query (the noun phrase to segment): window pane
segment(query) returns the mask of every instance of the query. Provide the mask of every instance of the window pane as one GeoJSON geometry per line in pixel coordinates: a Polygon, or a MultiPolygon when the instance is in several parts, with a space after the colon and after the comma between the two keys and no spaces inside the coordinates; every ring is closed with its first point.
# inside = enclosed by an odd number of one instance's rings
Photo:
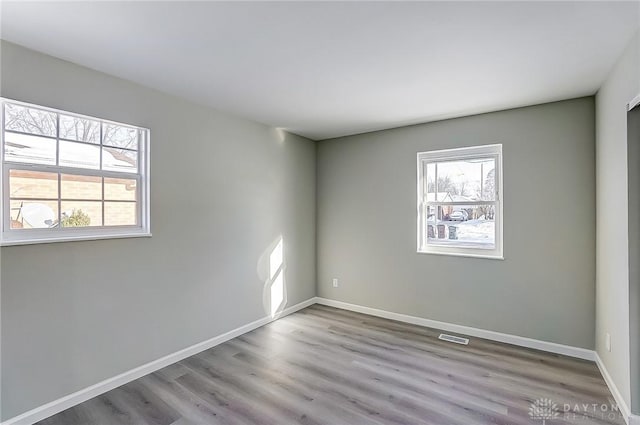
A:
{"type": "Polygon", "coordinates": [[[102,201],[102,177],[62,174],[61,179],[61,199],[72,199],[93,200],[102,201]]]}
{"type": "Polygon", "coordinates": [[[105,200],[124,200],[135,201],[137,196],[137,183],[135,179],[128,179],[106,178],[104,180],[105,200]]]}
{"type": "Polygon", "coordinates": [[[77,227],[102,226],[102,202],[82,201],[78,202],[66,201],[62,201],[61,204],[62,214],[61,221],[62,227],[77,227]]]}
{"type": "Polygon", "coordinates": [[[480,248],[495,249],[495,205],[468,206],[464,205],[454,205],[452,206],[429,206],[429,215],[427,221],[427,242],[433,244],[455,246],[472,246],[480,248]]]}
{"type": "Polygon", "coordinates": [[[10,200],[10,225],[11,229],[51,228],[56,226],[58,217],[58,205],[57,201],[37,201],[25,199],[21,200],[10,200]]]}
{"type": "Polygon", "coordinates": [[[41,198],[57,200],[58,196],[58,173],[52,173],[18,170],[10,170],[9,175],[9,196],[12,198],[41,198]]]}
{"type": "Polygon", "coordinates": [[[138,148],[138,130],[136,129],[110,124],[104,124],[104,135],[103,144],[116,147],[137,150],[138,148]]]}
{"type": "Polygon", "coordinates": [[[135,202],[105,202],[105,226],[126,225],[137,225],[137,210],[135,202]]]}
{"type": "Polygon", "coordinates": [[[444,201],[453,202],[460,201],[495,200],[495,160],[492,158],[475,159],[440,162],[437,163],[437,170],[438,180],[437,185],[438,201],[444,201]]]}
{"type": "Polygon", "coordinates": [[[425,171],[427,192],[427,200],[432,202],[437,200],[436,194],[435,175],[435,163],[427,163],[425,171]]]}
{"type": "Polygon", "coordinates": [[[69,167],[95,169],[99,169],[100,159],[100,147],[81,143],[64,141],[60,141],[59,150],[59,165],[69,167]]]}
{"type": "Polygon", "coordinates": [[[496,180],[495,161],[496,160],[492,159],[481,163],[482,180],[482,195],[481,200],[492,201],[496,199],[496,180]]]}
{"type": "Polygon", "coordinates": [[[137,173],[137,164],[138,156],[137,152],[113,148],[105,147],[103,150],[103,170],[128,172],[131,173],[137,173]]]}
{"type": "Polygon", "coordinates": [[[5,132],[4,150],[5,154],[5,160],[15,162],[35,164],[56,165],[56,140],[42,137],[5,132]]]}
{"type": "Polygon", "coordinates": [[[55,113],[33,108],[29,108],[13,104],[5,103],[5,129],[17,131],[25,133],[55,137],[56,135],[56,115],[55,113]]]}
{"type": "Polygon", "coordinates": [[[100,122],[82,118],[64,115],[60,115],[60,138],[99,144],[100,142],[100,122]]]}

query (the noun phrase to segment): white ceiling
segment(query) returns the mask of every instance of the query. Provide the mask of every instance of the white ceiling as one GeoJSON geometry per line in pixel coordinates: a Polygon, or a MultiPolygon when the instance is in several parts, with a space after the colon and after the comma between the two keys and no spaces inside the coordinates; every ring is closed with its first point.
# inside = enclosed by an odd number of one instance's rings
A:
{"type": "Polygon", "coordinates": [[[1,35],[3,39],[129,80],[314,139],[320,139],[594,94],[640,23],[640,2],[295,2],[11,2],[3,1],[1,35]]]}

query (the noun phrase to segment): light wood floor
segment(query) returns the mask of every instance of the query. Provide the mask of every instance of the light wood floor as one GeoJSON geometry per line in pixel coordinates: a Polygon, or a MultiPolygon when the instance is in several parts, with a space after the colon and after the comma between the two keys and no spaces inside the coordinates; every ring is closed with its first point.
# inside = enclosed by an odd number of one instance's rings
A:
{"type": "Polygon", "coordinates": [[[558,417],[545,421],[549,424],[624,424],[620,414],[608,415],[592,407],[565,414],[563,405],[612,404],[612,397],[594,363],[474,338],[467,347],[437,340],[439,331],[323,306],[315,305],[90,400],[43,421],[41,425],[193,425],[197,424],[268,425],[307,424],[355,425],[386,424],[470,425],[485,424],[524,425],[543,424],[542,420],[530,417],[529,405],[539,399],[550,399],[559,406],[558,417]]]}

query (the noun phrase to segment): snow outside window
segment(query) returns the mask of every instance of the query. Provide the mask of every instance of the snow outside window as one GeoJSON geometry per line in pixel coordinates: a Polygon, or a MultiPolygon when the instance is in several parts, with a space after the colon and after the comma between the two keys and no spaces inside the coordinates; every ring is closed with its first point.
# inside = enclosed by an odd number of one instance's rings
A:
{"type": "Polygon", "coordinates": [[[6,245],[120,237],[149,236],[148,176],[149,164],[149,130],[129,125],[1,98],[2,173],[1,244],[6,245]]]}
{"type": "Polygon", "coordinates": [[[502,145],[480,146],[418,153],[418,192],[417,197],[418,225],[417,252],[426,253],[503,259],[502,233],[502,145]]]}

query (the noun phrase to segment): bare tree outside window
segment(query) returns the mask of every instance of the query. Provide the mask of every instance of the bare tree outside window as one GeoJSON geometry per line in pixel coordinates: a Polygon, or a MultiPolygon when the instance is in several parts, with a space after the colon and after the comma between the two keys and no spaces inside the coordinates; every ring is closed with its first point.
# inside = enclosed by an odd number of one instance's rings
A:
{"type": "Polygon", "coordinates": [[[54,137],[56,136],[56,114],[51,112],[21,106],[12,104],[5,104],[5,129],[30,134],[54,137]]]}
{"type": "Polygon", "coordinates": [[[42,239],[64,238],[53,234],[85,229],[86,233],[95,235],[103,231],[105,236],[115,233],[148,233],[148,208],[144,202],[148,191],[144,168],[147,158],[142,158],[148,138],[148,130],[24,103],[0,99],[5,122],[2,134],[3,153],[2,157],[3,175],[7,180],[7,190],[3,188],[5,221],[2,225],[2,238],[20,240],[36,233],[25,231],[29,229],[45,229],[51,236],[38,235],[42,239]]]}
{"type": "Polygon", "coordinates": [[[500,257],[501,247],[501,222],[498,216],[501,210],[500,200],[497,192],[498,188],[499,167],[501,163],[501,145],[484,146],[418,153],[419,192],[418,249],[423,252],[451,252],[455,249],[462,248],[474,251],[475,255],[500,257]]]}

